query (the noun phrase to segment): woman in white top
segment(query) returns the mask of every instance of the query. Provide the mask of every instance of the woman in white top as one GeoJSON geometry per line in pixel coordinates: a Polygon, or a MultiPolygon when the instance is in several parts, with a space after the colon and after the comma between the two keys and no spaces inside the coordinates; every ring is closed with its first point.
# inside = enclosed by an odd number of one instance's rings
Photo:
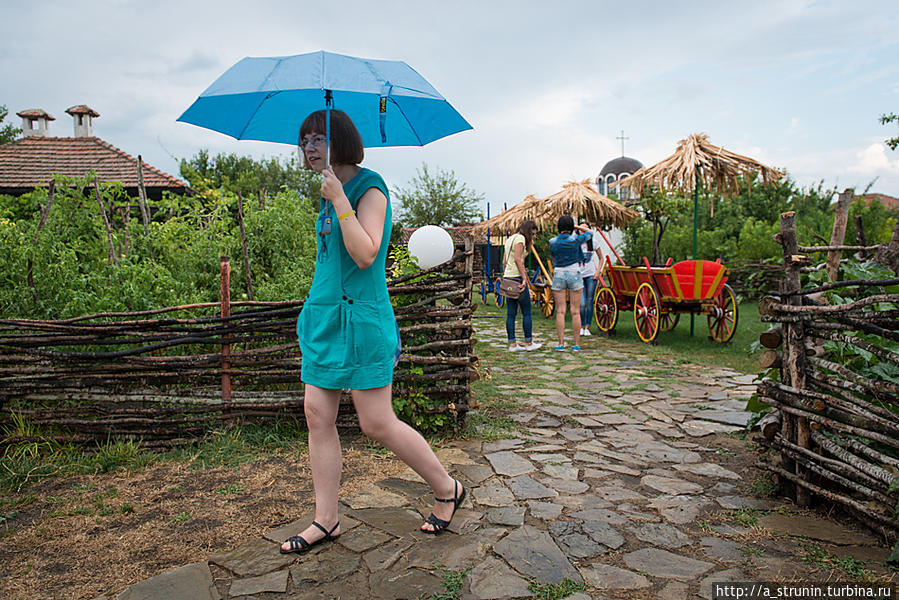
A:
{"type": "MultiPolygon", "coordinates": [[[[584,286],[581,298],[580,306],[581,324],[582,328],[580,332],[582,336],[590,336],[590,326],[593,318],[594,306],[594,297],[599,275],[599,268],[602,259],[595,236],[582,244],[581,249],[583,256],[580,270],[584,286]]],[[[583,225],[593,229],[589,223],[582,221],[583,225]]]]}
{"type": "Polygon", "coordinates": [[[506,328],[510,351],[514,352],[536,350],[543,345],[532,341],[532,318],[531,301],[527,279],[527,271],[524,265],[524,258],[533,248],[533,238],[538,232],[538,228],[534,221],[527,220],[523,222],[517,229],[515,233],[507,239],[504,248],[504,263],[503,277],[513,279],[519,282],[520,288],[519,299],[506,299],[507,314],[506,321],[506,328]],[[519,308],[522,315],[524,338],[524,344],[520,345],[516,342],[515,324],[519,308]]]}

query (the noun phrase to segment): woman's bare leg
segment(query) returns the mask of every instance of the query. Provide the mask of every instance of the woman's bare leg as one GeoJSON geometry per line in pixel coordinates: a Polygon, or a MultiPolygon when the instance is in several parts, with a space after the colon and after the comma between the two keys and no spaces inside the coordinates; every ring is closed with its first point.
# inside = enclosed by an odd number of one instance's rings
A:
{"type": "MultiPolygon", "coordinates": [[[[361,429],[366,435],[382,444],[396,455],[425,480],[432,489],[436,498],[453,498],[455,491],[455,481],[446,471],[423,436],[395,415],[392,405],[392,385],[365,390],[353,390],[352,394],[361,429]]],[[[453,511],[453,503],[435,502],[433,512],[436,517],[449,521],[453,511]]],[[[431,529],[430,524],[425,524],[422,529],[431,529]]]]}
{"type": "MultiPolygon", "coordinates": [[[[340,442],[336,427],[336,419],[339,405],[340,391],[320,388],[307,384],[305,388],[304,407],[308,431],[309,458],[315,494],[315,521],[329,530],[338,522],[338,496],[342,467],[342,455],[340,442]]],[[[311,525],[298,534],[311,544],[324,537],[323,531],[311,525]]],[[[290,545],[285,542],[281,547],[285,550],[290,550],[290,545]]],[[[340,534],[339,527],[332,535],[340,534]]]]}
{"type": "Polygon", "coordinates": [[[569,301],[572,318],[572,322],[574,341],[574,346],[579,346],[580,344],[581,321],[580,312],[580,301],[582,290],[572,291],[570,293],[570,297],[569,301]]]}
{"type": "Polygon", "coordinates": [[[566,299],[566,290],[552,290],[556,312],[555,322],[559,346],[564,346],[564,334],[566,311],[567,306],[566,299]]]}

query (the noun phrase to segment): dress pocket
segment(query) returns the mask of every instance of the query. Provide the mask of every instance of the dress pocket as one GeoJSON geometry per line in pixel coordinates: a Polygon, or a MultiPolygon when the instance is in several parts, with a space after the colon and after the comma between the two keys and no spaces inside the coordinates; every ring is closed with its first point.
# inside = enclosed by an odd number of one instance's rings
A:
{"type": "Polygon", "coordinates": [[[393,360],[397,339],[396,321],[389,303],[371,302],[360,302],[355,303],[352,313],[350,326],[352,333],[350,342],[353,348],[353,355],[357,361],[377,363],[393,360]]]}
{"type": "Polygon", "coordinates": [[[346,333],[344,325],[345,315],[345,308],[341,303],[327,304],[307,303],[298,317],[297,331],[300,347],[304,358],[311,364],[326,367],[339,367],[344,365],[346,361],[346,333]]]}

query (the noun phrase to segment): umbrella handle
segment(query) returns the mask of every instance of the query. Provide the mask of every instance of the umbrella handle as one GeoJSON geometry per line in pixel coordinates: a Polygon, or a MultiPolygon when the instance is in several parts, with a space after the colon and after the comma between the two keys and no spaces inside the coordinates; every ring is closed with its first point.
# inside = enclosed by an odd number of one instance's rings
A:
{"type": "Polygon", "coordinates": [[[325,155],[326,169],[330,169],[330,139],[331,119],[332,97],[332,90],[325,90],[326,116],[326,142],[325,155]]]}

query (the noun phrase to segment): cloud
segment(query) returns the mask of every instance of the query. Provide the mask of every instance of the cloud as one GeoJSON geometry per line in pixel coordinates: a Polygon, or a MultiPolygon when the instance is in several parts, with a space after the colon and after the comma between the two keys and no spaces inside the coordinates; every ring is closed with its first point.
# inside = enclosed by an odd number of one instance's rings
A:
{"type": "Polygon", "coordinates": [[[859,173],[863,175],[874,176],[886,174],[895,175],[899,175],[899,154],[896,153],[888,154],[886,146],[882,143],[873,143],[856,153],[856,162],[847,169],[852,173],[859,173]]]}

